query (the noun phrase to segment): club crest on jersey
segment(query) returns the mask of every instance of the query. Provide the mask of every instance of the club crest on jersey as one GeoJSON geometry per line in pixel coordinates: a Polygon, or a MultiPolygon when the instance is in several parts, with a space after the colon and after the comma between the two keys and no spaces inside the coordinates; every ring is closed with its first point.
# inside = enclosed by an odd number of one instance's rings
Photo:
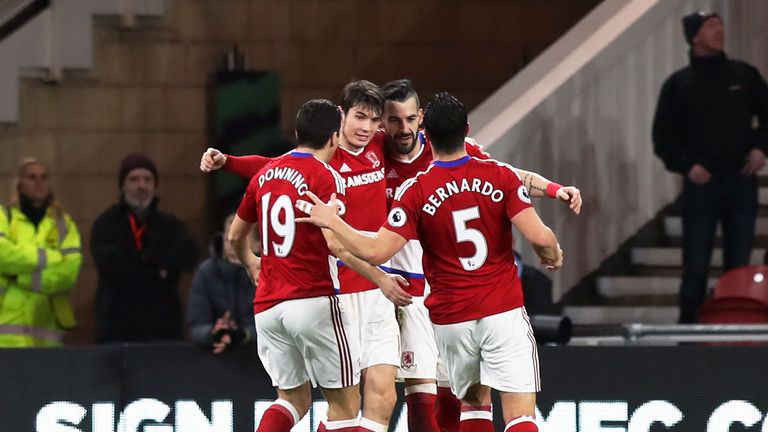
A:
{"type": "Polygon", "coordinates": [[[416,366],[415,359],[415,355],[413,351],[403,351],[401,357],[401,368],[407,371],[412,370],[416,366]]]}
{"type": "Polygon", "coordinates": [[[391,210],[388,216],[388,223],[392,226],[398,228],[404,226],[407,220],[406,212],[400,207],[396,207],[391,210]]]}
{"type": "Polygon", "coordinates": [[[377,156],[374,152],[368,152],[366,153],[366,157],[372,164],[372,168],[378,168],[381,164],[377,156]]]}
{"type": "Polygon", "coordinates": [[[520,200],[528,204],[531,204],[531,200],[528,192],[526,187],[522,184],[518,189],[517,193],[520,200]]]}

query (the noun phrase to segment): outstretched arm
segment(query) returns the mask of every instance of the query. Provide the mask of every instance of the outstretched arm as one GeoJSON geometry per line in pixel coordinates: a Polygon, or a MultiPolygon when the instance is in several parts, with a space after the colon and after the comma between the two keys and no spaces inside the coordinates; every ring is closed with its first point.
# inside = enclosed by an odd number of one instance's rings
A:
{"type": "Polygon", "coordinates": [[[574,186],[562,186],[549,180],[537,173],[516,168],[514,168],[517,173],[528,190],[531,197],[541,197],[546,196],[567,202],[570,208],[574,213],[579,214],[582,204],[582,200],[580,190],[574,186]]]}
{"type": "Polygon", "coordinates": [[[350,226],[336,214],[335,193],[327,205],[316,196],[308,190],[307,195],[314,203],[298,200],[296,204],[296,208],[311,216],[303,218],[296,218],[297,223],[311,223],[319,227],[330,229],[345,249],[361,259],[373,265],[379,265],[389,259],[406,244],[406,239],[399,235],[382,227],[374,236],[364,234],[350,226]]]}
{"type": "Polygon", "coordinates": [[[224,170],[232,173],[244,178],[249,179],[255,175],[263,167],[273,159],[259,155],[237,156],[227,155],[214,148],[208,148],[201,157],[200,170],[204,172],[212,172],[223,168],[224,170]]]}
{"type": "Polygon", "coordinates": [[[398,306],[406,306],[412,303],[412,296],[405,291],[401,286],[407,286],[408,282],[400,275],[389,274],[350,253],[342,244],[331,230],[327,228],[322,228],[322,232],[325,238],[329,248],[334,255],[359,274],[378,286],[387,299],[388,299],[398,306]]]}

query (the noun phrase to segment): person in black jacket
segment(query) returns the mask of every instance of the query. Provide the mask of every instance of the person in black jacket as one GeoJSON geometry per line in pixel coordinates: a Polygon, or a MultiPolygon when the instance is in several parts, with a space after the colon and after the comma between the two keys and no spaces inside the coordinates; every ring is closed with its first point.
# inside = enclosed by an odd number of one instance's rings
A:
{"type": "Polygon", "coordinates": [[[197,246],[182,224],[173,215],[157,210],[158,200],[155,194],[158,177],[156,166],[146,155],[132,154],[122,159],[117,183],[121,191],[120,201],[105,211],[94,223],[91,236],[91,250],[98,272],[98,286],[96,294],[96,341],[100,343],[137,341],[180,340],[183,336],[181,307],[178,290],[180,272],[193,269],[197,258],[197,246]]]}
{"type": "MultiPolygon", "coordinates": [[[[187,321],[192,342],[217,354],[233,347],[244,344],[251,345],[255,344],[255,327],[253,303],[255,287],[244,267],[240,264],[231,244],[221,232],[214,236],[209,248],[210,256],[198,268],[192,283],[187,306],[187,321]]],[[[224,225],[224,233],[228,232],[235,214],[233,214],[226,218],[224,225]]]]}
{"type": "Polygon", "coordinates": [[[698,12],[686,16],[682,19],[685,38],[690,46],[690,65],[676,72],[666,80],[661,90],[652,131],[655,152],[669,170],[683,175],[682,209],[683,213],[683,275],[679,299],[681,323],[696,323],[698,310],[704,299],[717,222],[721,221],[723,240],[723,265],[725,270],[748,265],[753,242],[757,208],[757,173],[765,164],[765,155],[768,148],[768,87],[756,68],[744,62],[727,58],[724,52],[724,31],[722,19],[713,12],[698,12]]]}

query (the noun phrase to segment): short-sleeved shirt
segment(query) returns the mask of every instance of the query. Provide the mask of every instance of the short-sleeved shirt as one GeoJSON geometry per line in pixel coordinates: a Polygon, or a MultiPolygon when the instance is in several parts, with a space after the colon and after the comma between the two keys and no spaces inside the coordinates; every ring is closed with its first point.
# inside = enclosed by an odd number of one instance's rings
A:
{"type": "MultiPolygon", "coordinates": [[[[396,190],[405,180],[415,177],[418,173],[427,169],[433,160],[432,150],[430,141],[426,136],[423,131],[419,131],[417,137],[420,147],[419,153],[413,158],[409,160],[403,160],[394,156],[391,150],[386,151],[386,191],[388,202],[388,206],[390,206],[396,190]]],[[[468,155],[482,159],[487,159],[491,157],[474,139],[467,137],[465,140],[465,149],[468,155]]]]}
{"type": "MultiPolygon", "coordinates": [[[[432,162],[433,158],[431,147],[431,143],[422,130],[417,135],[420,147],[418,154],[410,160],[403,160],[395,157],[390,149],[386,153],[386,189],[388,204],[390,208],[396,190],[408,179],[427,169],[432,162]]],[[[404,277],[408,282],[407,292],[415,296],[424,296],[426,287],[424,273],[422,267],[422,250],[417,238],[408,239],[407,244],[393,256],[386,270],[391,273],[395,273],[404,277]]],[[[470,156],[486,159],[490,157],[472,138],[465,138],[465,149],[470,156]]]]}
{"type": "Polygon", "coordinates": [[[511,166],[492,159],[484,160],[466,156],[456,160],[447,162],[435,161],[426,171],[405,182],[396,194],[385,227],[407,239],[418,238],[423,249],[423,267],[432,292],[425,301],[433,324],[449,324],[477,319],[514,309],[523,305],[522,289],[514,261],[511,219],[521,211],[531,207],[528,192],[517,174],[511,166]]]}
{"type": "MultiPolygon", "coordinates": [[[[354,151],[339,147],[329,163],[342,177],[345,185],[347,209],[345,220],[349,225],[359,230],[367,232],[376,232],[386,219],[387,213],[386,189],[384,161],[384,147],[385,143],[383,139],[372,139],[370,143],[362,148],[354,151]]],[[[350,268],[341,264],[339,270],[342,294],[371,290],[377,288],[374,284],[363,277],[350,268]]]]}
{"type": "Polygon", "coordinates": [[[343,179],[327,164],[322,162],[309,153],[293,151],[272,161],[251,179],[237,213],[240,218],[250,223],[257,223],[262,245],[262,265],[254,301],[254,314],[266,310],[282,301],[331,295],[338,286],[336,258],[330,252],[320,229],[310,224],[295,224],[295,204],[298,199],[306,199],[306,192],[311,191],[326,203],[334,192],[340,202],[344,203],[344,192],[343,179]]]}

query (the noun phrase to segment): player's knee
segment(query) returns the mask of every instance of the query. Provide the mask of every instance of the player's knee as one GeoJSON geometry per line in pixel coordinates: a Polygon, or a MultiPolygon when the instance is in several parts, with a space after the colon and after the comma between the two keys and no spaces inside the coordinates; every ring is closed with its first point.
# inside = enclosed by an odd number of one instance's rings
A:
{"type": "Polygon", "coordinates": [[[294,407],[301,417],[309,411],[312,401],[311,391],[307,385],[305,385],[298,388],[289,390],[278,390],[278,397],[290,403],[294,407]]]}
{"type": "Polygon", "coordinates": [[[365,399],[366,397],[365,404],[366,406],[370,405],[379,410],[387,410],[391,411],[397,401],[397,395],[393,382],[393,386],[380,386],[370,392],[366,392],[365,399]]]}
{"type": "Polygon", "coordinates": [[[481,406],[490,405],[491,399],[490,388],[489,388],[478,383],[470,387],[467,391],[465,395],[461,400],[463,404],[473,406],[481,406]]]}

